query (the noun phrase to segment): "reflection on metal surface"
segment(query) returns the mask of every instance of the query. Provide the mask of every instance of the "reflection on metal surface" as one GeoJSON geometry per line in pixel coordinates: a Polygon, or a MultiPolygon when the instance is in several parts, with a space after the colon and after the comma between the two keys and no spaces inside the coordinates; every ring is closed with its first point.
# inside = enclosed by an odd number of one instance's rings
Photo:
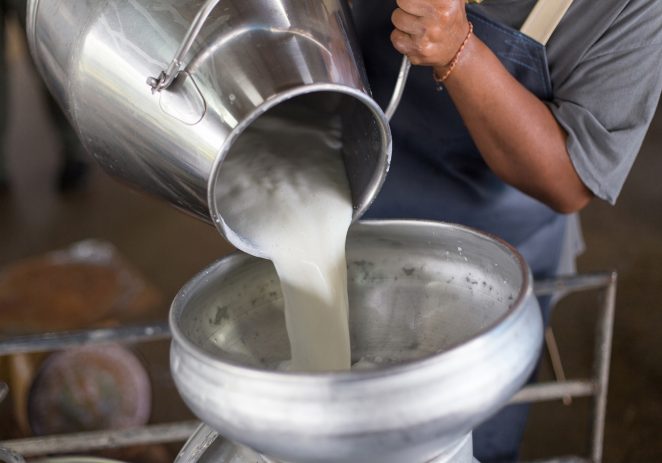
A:
{"type": "MultiPolygon", "coordinates": [[[[218,0],[162,1],[29,0],[29,44],[43,78],[79,133],[82,143],[108,173],[195,216],[212,223],[234,244],[242,248],[242,243],[223,220],[223,211],[216,208],[215,187],[224,156],[238,137],[258,117],[276,106],[307,103],[307,95],[315,93],[336,105],[325,105],[326,113],[339,114],[343,122],[343,156],[350,181],[356,218],[362,215],[377,194],[388,169],[392,145],[387,119],[371,97],[345,1],[303,2],[299,0],[222,0],[217,7],[218,0]],[[158,92],[145,83],[146,76],[158,76],[167,63],[171,63],[163,76],[151,80],[158,92]]],[[[256,250],[243,247],[245,251],[256,254],[256,250]]]]}
{"type": "Polygon", "coordinates": [[[181,76],[174,85],[176,87],[173,91],[160,93],[160,98],[159,103],[162,110],[169,115],[188,125],[194,125],[201,121],[206,111],[206,102],[192,76],[184,70],[181,76]]]}

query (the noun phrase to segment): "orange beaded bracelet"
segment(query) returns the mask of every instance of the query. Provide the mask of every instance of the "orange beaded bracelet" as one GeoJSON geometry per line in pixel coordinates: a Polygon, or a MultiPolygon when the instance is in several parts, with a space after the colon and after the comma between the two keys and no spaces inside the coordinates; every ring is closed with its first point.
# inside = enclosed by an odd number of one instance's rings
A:
{"type": "Polygon", "coordinates": [[[450,75],[453,71],[457,64],[461,55],[469,40],[473,33],[473,24],[470,22],[468,22],[469,30],[464,40],[460,46],[458,50],[454,56],[448,64],[448,68],[442,77],[438,77],[433,69],[433,77],[437,85],[437,91],[443,91],[443,83],[450,75]]]}

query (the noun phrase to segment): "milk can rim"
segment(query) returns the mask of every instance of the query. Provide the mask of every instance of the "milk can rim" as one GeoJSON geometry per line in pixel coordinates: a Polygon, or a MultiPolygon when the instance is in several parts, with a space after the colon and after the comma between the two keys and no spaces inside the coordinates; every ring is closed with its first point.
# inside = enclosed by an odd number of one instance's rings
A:
{"type": "Polygon", "coordinates": [[[241,134],[259,117],[277,105],[298,96],[320,92],[337,92],[354,97],[365,105],[381,123],[381,133],[383,138],[386,158],[381,171],[375,173],[369,194],[367,196],[368,200],[353,212],[353,220],[359,219],[372,203],[384,183],[390,164],[392,149],[392,137],[388,120],[379,106],[368,94],[349,86],[329,83],[318,83],[295,87],[268,99],[244,118],[230,133],[215,158],[212,167],[207,186],[207,203],[211,221],[219,232],[234,246],[254,256],[263,258],[267,257],[247,243],[226,224],[216,205],[214,187],[222,164],[230,148],[241,134]]]}

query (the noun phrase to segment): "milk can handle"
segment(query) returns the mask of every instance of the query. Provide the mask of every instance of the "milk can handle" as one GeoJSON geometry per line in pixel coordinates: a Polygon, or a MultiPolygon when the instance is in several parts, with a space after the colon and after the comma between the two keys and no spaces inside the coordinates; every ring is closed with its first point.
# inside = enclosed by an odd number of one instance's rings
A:
{"type": "MultiPolygon", "coordinates": [[[[194,19],[168,68],[160,73],[158,77],[149,77],[146,83],[155,91],[160,91],[169,87],[183,67],[183,59],[189,51],[208,17],[220,0],[207,0],[194,19]]],[[[386,118],[390,120],[394,114],[400,102],[411,65],[407,57],[403,56],[402,62],[392,97],[385,111],[386,118]]]]}
{"type": "MultiPolygon", "coordinates": [[[[387,107],[384,111],[384,113],[388,121],[391,120],[398,107],[402,97],[411,66],[411,62],[406,55],[403,55],[402,61],[393,93],[387,107]]],[[[349,7],[354,7],[351,0],[349,2],[349,7]]]]}
{"type": "Polygon", "coordinates": [[[220,0],[207,0],[194,19],[168,68],[160,73],[159,77],[148,77],[147,84],[151,86],[154,91],[160,91],[169,87],[175,79],[178,74],[183,68],[183,60],[191,48],[194,42],[208,17],[220,0]]]}
{"type": "Polygon", "coordinates": [[[398,76],[391,99],[385,111],[386,118],[390,121],[396,111],[402,97],[411,66],[411,63],[407,57],[408,56],[403,56],[401,65],[398,76]]]}

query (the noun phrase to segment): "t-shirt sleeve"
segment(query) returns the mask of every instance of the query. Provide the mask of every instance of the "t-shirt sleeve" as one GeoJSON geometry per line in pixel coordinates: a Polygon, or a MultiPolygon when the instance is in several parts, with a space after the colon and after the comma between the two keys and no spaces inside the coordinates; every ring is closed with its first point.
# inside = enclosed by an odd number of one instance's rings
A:
{"type": "Polygon", "coordinates": [[[557,120],[567,133],[567,148],[577,173],[588,188],[597,196],[614,204],[638,153],[657,106],[662,88],[662,1],[634,0],[619,14],[606,32],[587,51],[575,68],[563,82],[555,83],[554,98],[548,105],[557,120]]]}

